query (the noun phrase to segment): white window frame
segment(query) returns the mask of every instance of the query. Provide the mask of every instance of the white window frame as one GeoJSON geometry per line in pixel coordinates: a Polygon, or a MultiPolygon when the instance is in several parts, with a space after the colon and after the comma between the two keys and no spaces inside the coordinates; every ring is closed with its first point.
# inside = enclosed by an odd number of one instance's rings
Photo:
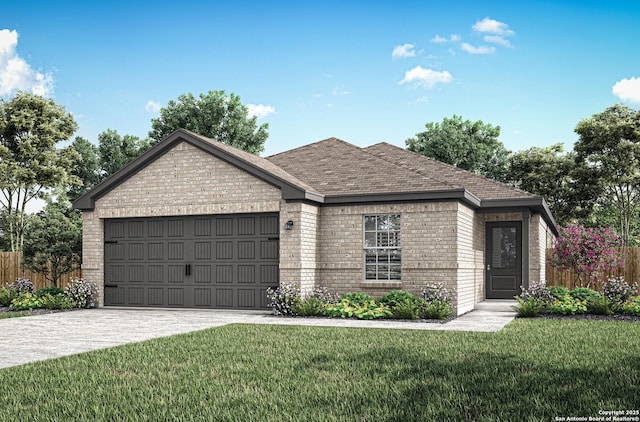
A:
{"type": "Polygon", "coordinates": [[[401,265],[402,261],[401,238],[402,218],[400,213],[384,213],[382,214],[367,214],[363,215],[363,236],[362,240],[363,250],[363,279],[366,281],[401,281],[402,275],[401,265]],[[390,218],[397,219],[397,229],[393,228],[379,229],[379,219],[390,218]],[[372,218],[375,218],[375,226],[373,230],[367,228],[367,221],[372,218]],[[371,276],[374,271],[375,275],[371,276]]]}

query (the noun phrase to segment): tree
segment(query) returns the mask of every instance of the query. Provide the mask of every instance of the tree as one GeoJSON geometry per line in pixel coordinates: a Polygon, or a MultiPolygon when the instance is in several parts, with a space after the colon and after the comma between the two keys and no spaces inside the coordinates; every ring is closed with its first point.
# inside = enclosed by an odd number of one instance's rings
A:
{"type": "Polygon", "coordinates": [[[577,186],[574,182],[576,164],[572,153],[565,153],[562,143],[558,143],[547,147],[533,147],[526,150],[513,153],[509,156],[505,180],[510,184],[531,193],[542,196],[548,204],[558,224],[563,225],[574,218],[583,217],[584,213],[579,204],[579,199],[585,195],[584,190],[590,186],[577,186]]]}
{"type": "Polygon", "coordinates": [[[559,229],[559,235],[553,249],[549,262],[552,267],[564,270],[573,270],[576,275],[574,282],[574,287],[582,287],[586,281],[586,288],[602,277],[606,271],[615,270],[625,265],[617,249],[622,245],[622,240],[614,231],[607,227],[593,228],[585,228],[574,221],[559,229]],[[589,277],[584,281],[583,276],[589,277]]]}
{"type": "Polygon", "coordinates": [[[69,200],[75,200],[96,185],[100,180],[100,171],[99,164],[98,149],[94,144],[82,137],[76,137],[71,146],[78,154],[79,159],[75,162],[75,166],[71,173],[79,179],[82,184],[74,185],[70,186],[67,192],[67,196],[69,200]]]}
{"type": "Polygon", "coordinates": [[[82,237],[82,218],[80,212],[60,203],[50,203],[38,215],[33,218],[27,226],[23,252],[23,266],[33,271],[44,274],[47,280],[51,281],[53,285],[57,287],[61,276],[77,269],[81,261],[82,237]]]}
{"type": "Polygon", "coordinates": [[[406,145],[409,150],[426,156],[487,177],[502,181],[506,170],[507,160],[509,152],[498,139],[500,132],[500,127],[484,123],[480,120],[473,122],[469,120],[463,120],[461,116],[454,115],[450,118],[444,118],[442,123],[436,123],[430,122],[425,125],[426,131],[417,133],[415,137],[406,140],[406,145]]]}
{"type": "Polygon", "coordinates": [[[24,241],[25,213],[26,205],[32,200],[41,196],[48,189],[62,184],[78,182],[76,178],[70,174],[73,164],[77,158],[77,153],[71,148],[57,149],[56,144],[69,138],[78,127],[72,116],[52,100],[24,92],[18,92],[11,100],[0,100],[0,208],[4,209],[9,223],[9,237],[12,252],[21,249],[24,241]]]}
{"type": "Polygon", "coordinates": [[[576,162],[589,170],[582,173],[577,181],[579,184],[591,186],[596,194],[591,199],[592,203],[605,208],[610,207],[614,210],[619,228],[625,245],[629,245],[632,220],[638,217],[640,210],[640,112],[623,105],[617,104],[590,118],[581,120],[574,130],[579,135],[579,139],[575,144],[576,162]]]}
{"type": "Polygon", "coordinates": [[[127,135],[121,136],[116,130],[108,129],[98,135],[99,147],[98,145],[99,165],[99,181],[103,180],[117,171],[144,152],[151,146],[149,140],[144,140],[132,135],[127,135]]]}
{"type": "Polygon", "coordinates": [[[160,117],[152,120],[152,129],[149,133],[149,137],[156,143],[177,129],[183,128],[254,154],[258,154],[264,150],[264,144],[268,136],[268,124],[257,125],[257,116],[249,117],[247,107],[241,103],[240,97],[232,93],[227,97],[224,91],[218,90],[202,94],[197,99],[190,93],[180,95],[177,101],[169,101],[168,105],[160,110],[160,117]]]}

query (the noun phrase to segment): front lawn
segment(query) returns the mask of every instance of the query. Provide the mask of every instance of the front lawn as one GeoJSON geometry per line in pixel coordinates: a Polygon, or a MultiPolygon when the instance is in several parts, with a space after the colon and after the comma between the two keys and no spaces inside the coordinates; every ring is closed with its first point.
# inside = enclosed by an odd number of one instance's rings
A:
{"type": "Polygon", "coordinates": [[[0,370],[0,420],[120,420],[343,421],[507,420],[511,421],[546,420],[570,416],[598,416],[599,411],[640,409],[640,323],[536,320],[516,320],[496,334],[478,333],[249,325],[232,325],[28,365],[0,370]]]}

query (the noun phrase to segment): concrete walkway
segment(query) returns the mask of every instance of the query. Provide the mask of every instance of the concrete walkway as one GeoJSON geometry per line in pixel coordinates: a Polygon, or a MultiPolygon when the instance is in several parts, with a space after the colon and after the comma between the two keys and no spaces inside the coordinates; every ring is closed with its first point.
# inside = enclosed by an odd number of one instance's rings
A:
{"type": "Polygon", "coordinates": [[[445,324],[420,322],[383,320],[371,321],[317,318],[297,318],[275,317],[264,311],[185,310],[161,309],[129,309],[101,308],[6,319],[0,320],[0,368],[15,366],[31,362],[54,358],[167,336],[235,323],[364,328],[405,329],[419,330],[496,332],[512,320],[516,313],[493,307],[473,311],[445,324]]]}

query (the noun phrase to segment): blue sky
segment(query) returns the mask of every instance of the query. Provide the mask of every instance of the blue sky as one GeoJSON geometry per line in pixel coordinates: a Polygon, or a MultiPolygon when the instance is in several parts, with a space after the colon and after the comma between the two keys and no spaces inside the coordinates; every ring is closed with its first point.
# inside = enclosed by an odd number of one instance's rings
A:
{"type": "Polygon", "coordinates": [[[640,1],[534,1],[383,2],[367,1],[275,2],[162,1],[57,2],[0,0],[0,97],[7,98],[18,88],[46,94],[73,113],[80,127],[77,134],[96,142],[97,135],[108,128],[145,138],[158,108],[186,91],[196,94],[219,89],[238,94],[260,117],[259,122],[270,123],[265,156],[333,136],[361,146],[386,141],[403,147],[406,139],[423,130],[426,122],[439,122],[453,114],[501,126],[501,140],[511,151],[563,142],[569,149],[576,138],[573,129],[579,121],[618,102],[640,108],[640,1]]]}

